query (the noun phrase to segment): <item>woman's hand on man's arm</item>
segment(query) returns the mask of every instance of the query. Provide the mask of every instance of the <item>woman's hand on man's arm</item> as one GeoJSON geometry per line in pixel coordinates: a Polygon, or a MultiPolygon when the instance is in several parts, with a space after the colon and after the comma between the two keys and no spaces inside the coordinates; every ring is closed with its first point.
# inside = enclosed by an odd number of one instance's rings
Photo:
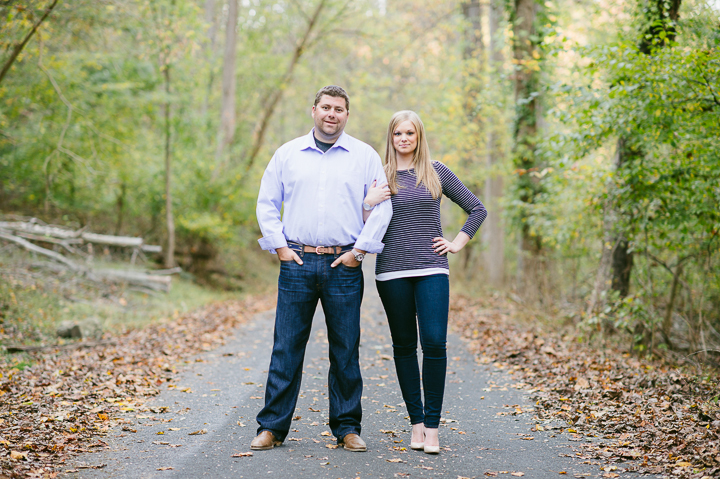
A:
{"type": "MultiPolygon", "coordinates": [[[[392,196],[386,182],[378,186],[377,184],[377,180],[374,180],[368,191],[366,196],[363,201],[366,204],[374,208],[377,205],[387,200],[392,196]]],[[[366,222],[372,210],[367,210],[363,207],[363,221],[366,222]]]]}

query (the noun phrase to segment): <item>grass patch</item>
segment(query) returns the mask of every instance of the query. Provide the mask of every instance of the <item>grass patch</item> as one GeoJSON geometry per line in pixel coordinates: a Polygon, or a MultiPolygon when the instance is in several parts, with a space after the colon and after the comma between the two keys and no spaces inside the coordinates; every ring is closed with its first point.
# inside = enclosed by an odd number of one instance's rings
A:
{"type": "MultiPolygon", "coordinates": [[[[27,345],[61,342],[56,336],[57,326],[64,320],[79,321],[94,319],[104,333],[113,334],[176,318],[185,313],[212,302],[241,298],[248,293],[260,293],[268,282],[257,277],[258,267],[239,292],[222,291],[199,285],[193,281],[190,275],[173,276],[170,293],[148,293],[120,285],[98,285],[68,271],[52,272],[36,266],[40,259],[16,248],[0,249],[0,345],[21,344],[27,345]]],[[[104,268],[128,267],[127,263],[95,262],[94,266],[104,268]]]]}

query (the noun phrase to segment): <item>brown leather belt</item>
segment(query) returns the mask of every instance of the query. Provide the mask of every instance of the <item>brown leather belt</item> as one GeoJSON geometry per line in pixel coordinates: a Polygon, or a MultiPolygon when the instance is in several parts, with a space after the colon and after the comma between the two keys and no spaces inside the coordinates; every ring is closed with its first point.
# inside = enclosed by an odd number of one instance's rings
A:
{"type": "Polygon", "coordinates": [[[288,241],[288,247],[293,250],[297,252],[310,253],[315,253],[320,255],[325,254],[338,255],[345,252],[352,250],[355,245],[335,246],[317,246],[303,245],[296,243],[288,241]]]}

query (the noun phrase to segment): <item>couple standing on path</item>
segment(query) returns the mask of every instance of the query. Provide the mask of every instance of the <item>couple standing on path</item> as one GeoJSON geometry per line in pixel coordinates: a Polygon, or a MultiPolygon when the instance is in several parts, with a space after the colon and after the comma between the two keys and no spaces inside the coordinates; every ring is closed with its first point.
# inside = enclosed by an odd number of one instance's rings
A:
{"type": "Polygon", "coordinates": [[[377,253],[376,285],[388,318],[398,379],[412,426],[411,448],[436,455],[440,450],[438,433],[447,364],[446,343],[449,302],[449,268],[446,254],[459,252],[477,231],[487,215],[484,205],[445,165],[431,160],[423,124],[413,111],[400,111],[393,115],[389,125],[384,169],[377,153],[370,146],[343,132],[349,116],[349,96],[341,87],[327,86],[317,92],[311,114],[315,125],[310,133],[287,143],[278,149],[264,172],[257,205],[257,216],[263,236],[259,241],[262,248],[278,254],[280,265],[273,348],[266,386],[265,405],[258,415],[258,436],[250,443],[253,450],[271,449],[282,443],[289,431],[300,389],[304,356],[318,299],[322,302],[328,333],[330,366],[328,378],[330,430],[344,448],[351,451],[367,451],[361,436],[361,413],[362,379],[359,365],[360,311],[364,285],[361,263],[366,253],[377,253]],[[440,217],[440,198],[444,194],[470,214],[464,226],[453,242],[443,238],[440,217]],[[417,353],[418,331],[423,353],[422,377],[423,401],[417,353]]]}

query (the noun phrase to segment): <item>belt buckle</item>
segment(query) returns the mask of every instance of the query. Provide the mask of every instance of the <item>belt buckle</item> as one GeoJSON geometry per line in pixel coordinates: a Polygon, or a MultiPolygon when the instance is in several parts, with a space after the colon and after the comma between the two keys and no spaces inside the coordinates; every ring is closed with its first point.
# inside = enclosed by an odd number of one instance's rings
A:
{"type": "Polygon", "coordinates": [[[325,248],[321,246],[317,246],[315,249],[315,253],[319,255],[325,254],[324,253],[319,251],[320,248],[325,248]]]}

